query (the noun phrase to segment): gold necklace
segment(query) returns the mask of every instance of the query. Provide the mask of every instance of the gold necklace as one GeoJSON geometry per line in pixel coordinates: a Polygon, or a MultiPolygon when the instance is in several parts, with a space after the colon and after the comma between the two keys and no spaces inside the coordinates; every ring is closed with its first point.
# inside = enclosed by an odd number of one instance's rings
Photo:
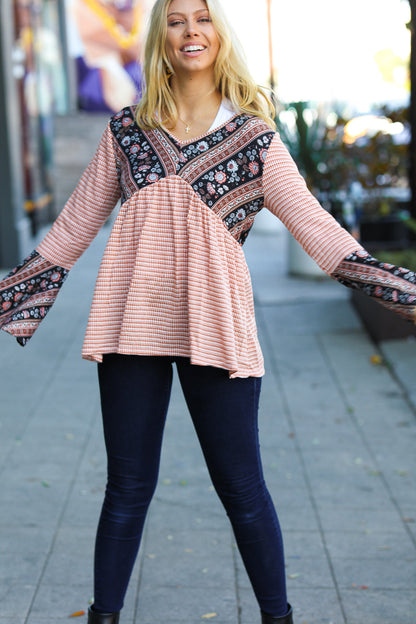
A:
{"type": "Polygon", "coordinates": [[[178,116],[178,119],[184,124],[185,128],[185,133],[188,134],[190,133],[191,127],[195,120],[191,123],[188,123],[184,121],[178,116]]]}
{"type": "MultiPolygon", "coordinates": [[[[192,124],[197,120],[195,119],[190,123],[186,122],[182,119],[181,119],[178,114],[178,119],[184,124],[185,128],[185,133],[188,134],[190,133],[192,124]]],[[[215,88],[214,87],[207,95],[207,97],[211,95],[215,90],[215,88]]]]}

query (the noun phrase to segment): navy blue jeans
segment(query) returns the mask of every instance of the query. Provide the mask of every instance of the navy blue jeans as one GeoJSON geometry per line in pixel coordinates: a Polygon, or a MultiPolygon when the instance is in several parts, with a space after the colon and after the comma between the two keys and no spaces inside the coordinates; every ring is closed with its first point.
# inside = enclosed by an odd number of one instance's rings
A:
{"type": "Polygon", "coordinates": [[[108,459],[108,482],[97,533],[95,553],[95,586],[94,609],[103,612],[115,612],[121,609],[140,543],[145,517],[157,483],[163,432],[172,383],[172,365],[175,361],[183,392],[195,427],[213,484],[230,519],[238,547],[260,607],[267,613],[278,616],[286,614],[287,606],[282,538],[277,516],[263,477],[259,448],[257,419],[261,378],[230,379],[227,371],[217,368],[191,365],[188,359],[178,358],[108,354],[98,366],[105,440],[108,459]]]}

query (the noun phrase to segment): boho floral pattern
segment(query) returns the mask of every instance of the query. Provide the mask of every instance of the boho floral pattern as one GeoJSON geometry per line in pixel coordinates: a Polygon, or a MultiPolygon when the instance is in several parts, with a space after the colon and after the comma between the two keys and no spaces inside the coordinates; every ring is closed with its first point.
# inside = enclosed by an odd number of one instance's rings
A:
{"type": "Polygon", "coordinates": [[[69,271],[61,267],[55,266],[34,251],[20,264],[7,275],[1,283],[0,296],[0,328],[15,336],[18,342],[23,346],[27,343],[40,323],[47,314],[67,276],[69,271]]]}
{"type": "Polygon", "coordinates": [[[377,300],[386,307],[394,310],[409,320],[416,321],[415,313],[416,299],[416,273],[407,269],[379,261],[364,250],[349,255],[340,264],[332,276],[343,285],[360,290],[369,296],[377,300]]]}
{"type": "Polygon", "coordinates": [[[193,185],[194,190],[200,195],[203,200],[209,207],[213,207],[215,203],[229,192],[261,177],[263,170],[264,159],[267,152],[264,148],[265,144],[269,144],[272,137],[270,132],[270,136],[261,136],[257,138],[248,145],[245,150],[240,151],[211,168],[198,178],[193,185]]]}
{"type": "Polygon", "coordinates": [[[122,154],[126,157],[123,159],[117,158],[117,166],[122,194],[121,199],[122,203],[131,197],[134,191],[150,184],[157,182],[161,177],[165,177],[166,173],[161,160],[146,138],[135,122],[132,110],[129,108],[121,111],[112,117],[110,124],[111,129],[122,154]],[[132,177],[137,188],[132,188],[131,181],[132,177]],[[128,168],[124,167],[126,158],[129,164],[128,168]]]}
{"type": "Polygon", "coordinates": [[[240,243],[244,242],[252,226],[255,214],[263,208],[262,175],[267,151],[274,134],[262,120],[246,115],[236,115],[232,120],[200,139],[185,143],[179,141],[163,130],[142,131],[137,125],[134,118],[134,109],[126,108],[112,118],[110,124],[119,152],[118,167],[123,201],[129,198],[134,192],[169,175],[180,175],[189,183],[205,204],[220,216],[225,226],[240,243]],[[137,188],[132,188],[132,179],[137,188]]]}

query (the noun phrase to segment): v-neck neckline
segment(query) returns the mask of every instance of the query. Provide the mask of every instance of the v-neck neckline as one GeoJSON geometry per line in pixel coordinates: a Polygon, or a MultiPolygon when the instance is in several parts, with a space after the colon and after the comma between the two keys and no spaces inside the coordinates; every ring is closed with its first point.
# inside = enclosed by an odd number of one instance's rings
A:
{"type": "Polygon", "coordinates": [[[241,111],[234,114],[234,115],[224,122],[203,134],[188,140],[180,140],[173,134],[163,126],[159,126],[157,129],[169,137],[181,150],[188,146],[192,145],[193,143],[201,141],[208,138],[212,134],[218,131],[241,115],[241,111]]]}

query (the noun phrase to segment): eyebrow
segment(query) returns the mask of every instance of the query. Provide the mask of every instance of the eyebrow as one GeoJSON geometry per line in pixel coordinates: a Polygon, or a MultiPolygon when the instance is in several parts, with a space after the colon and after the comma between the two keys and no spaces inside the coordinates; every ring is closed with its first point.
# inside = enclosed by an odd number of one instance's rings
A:
{"type": "MultiPolygon", "coordinates": [[[[173,12],[169,14],[168,13],[167,17],[170,17],[174,15],[179,15],[183,16],[185,14],[178,12],[173,12]]],[[[196,10],[194,14],[196,14],[204,12],[209,12],[207,8],[196,10]]]]}

